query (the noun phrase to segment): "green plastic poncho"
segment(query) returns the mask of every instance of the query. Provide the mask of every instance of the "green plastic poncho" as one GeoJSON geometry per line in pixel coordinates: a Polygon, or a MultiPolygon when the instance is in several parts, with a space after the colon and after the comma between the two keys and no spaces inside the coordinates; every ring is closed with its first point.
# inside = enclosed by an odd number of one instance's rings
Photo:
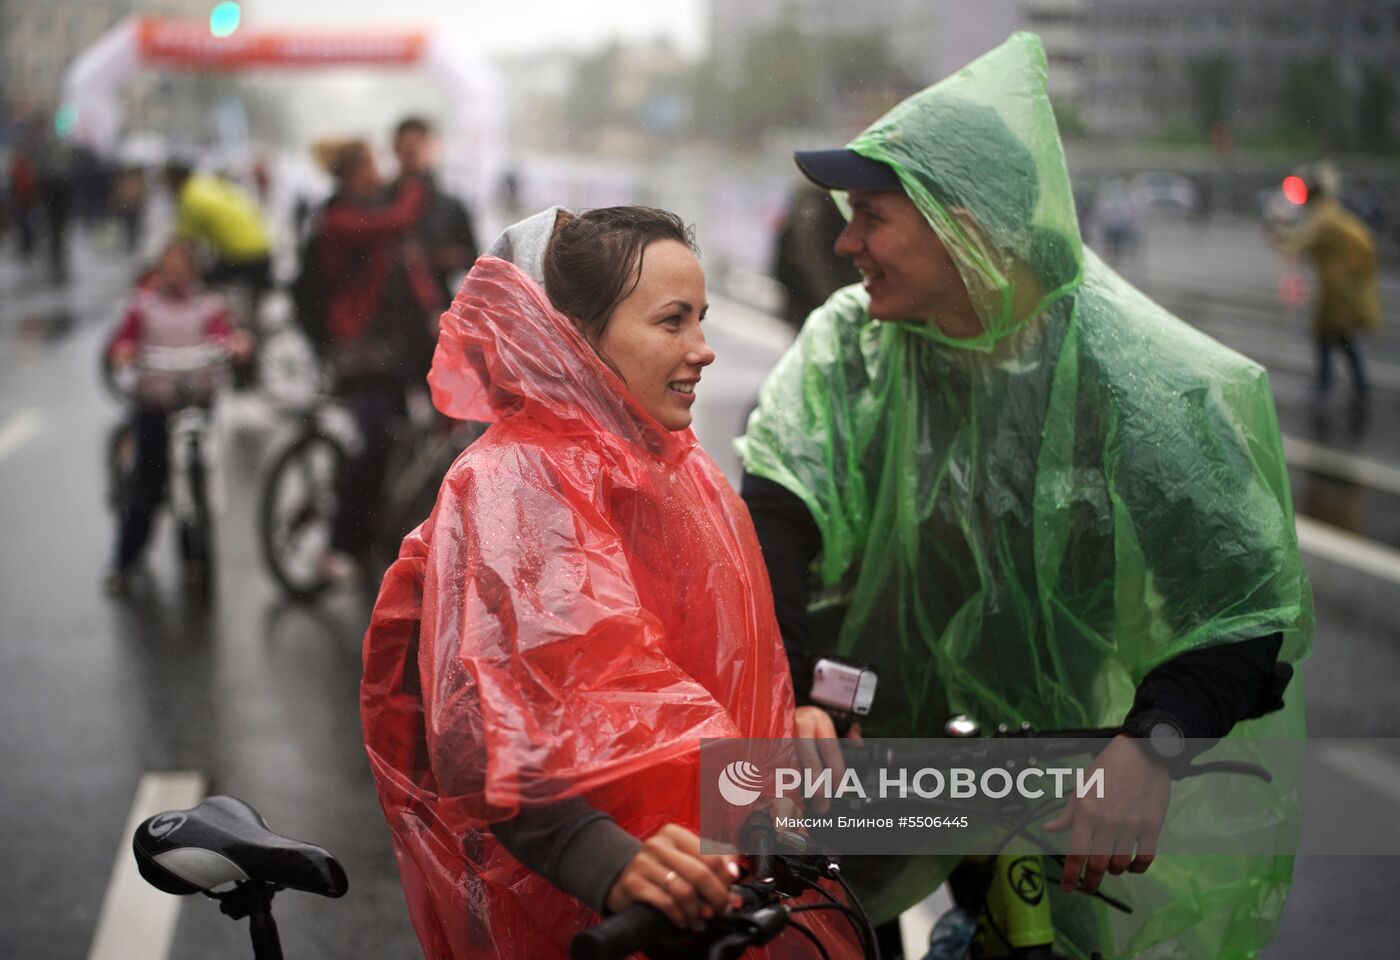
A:
{"type": "MultiPolygon", "coordinates": [[[[867,736],[933,736],[953,713],[966,713],[988,724],[1029,722],[1039,728],[1121,723],[1146,672],[1188,649],[1283,632],[1283,659],[1296,663],[1306,655],[1312,624],[1311,593],[1300,561],[1281,439],[1264,370],[1181,322],[1126,282],[1081,244],[1062,148],[1045,87],[1045,60],[1038,38],[1019,33],[957,74],[901,103],[856,139],[849,148],[892,167],[957,264],[985,328],[978,339],[950,340],[930,324],[876,322],[860,286],[845,287],[812,315],[765,385],[740,447],[746,470],[790,489],[806,503],[822,533],[813,621],[819,647],[873,662],[882,681],[867,736]]],[[[1163,857],[1145,874],[1109,880],[1113,893],[1135,904],[1133,916],[1112,913],[1097,899],[1053,891],[1056,925],[1067,952],[1084,956],[1092,946],[1108,957],[1249,957],[1271,938],[1291,879],[1292,857],[1163,857]]],[[[946,858],[865,861],[865,896],[877,917],[889,918],[930,892],[952,865],[946,858]]],[[[1300,737],[1303,732],[1301,692],[1295,680],[1285,710],[1236,727],[1233,737],[1300,737]]],[[[1287,800],[1261,792],[1258,822],[1285,825],[1296,811],[1287,800]]],[[[1190,804],[1199,781],[1175,784],[1172,805],[1190,804]]]]}

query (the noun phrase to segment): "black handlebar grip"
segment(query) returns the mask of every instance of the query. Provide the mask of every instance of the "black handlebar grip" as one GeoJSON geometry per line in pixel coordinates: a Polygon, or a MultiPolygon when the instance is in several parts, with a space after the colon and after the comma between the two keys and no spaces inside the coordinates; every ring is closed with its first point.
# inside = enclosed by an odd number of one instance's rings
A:
{"type": "Polygon", "coordinates": [[[750,870],[757,879],[765,879],[771,876],[774,870],[773,858],[776,848],[776,835],[772,815],[767,811],[753,811],[746,819],[740,830],[741,849],[750,850],[750,870]]]}
{"type": "Polygon", "coordinates": [[[603,920],[598,924],[575,935],[571,941],[570,956],[573,960],[618,960],[642,949],[677,929],[667,916],[649,904],[635,904],[622,912],[603,920]]]}

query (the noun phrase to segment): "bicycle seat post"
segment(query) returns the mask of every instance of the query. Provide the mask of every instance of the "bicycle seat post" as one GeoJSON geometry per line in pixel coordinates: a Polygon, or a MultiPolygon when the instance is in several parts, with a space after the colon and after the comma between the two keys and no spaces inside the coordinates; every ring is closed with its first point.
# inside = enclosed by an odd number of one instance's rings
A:
{"type": "Polygon", "coordinates": [[[284,960],[277,926],[271,911],[271,906],[276,887],[266,884],[253,882],[240,882],[231,891],[215,896],[220,902],[220,909],[226,915],[234,919],[248,918],[250,923],[249,929],[255,960],[284,960]]]}

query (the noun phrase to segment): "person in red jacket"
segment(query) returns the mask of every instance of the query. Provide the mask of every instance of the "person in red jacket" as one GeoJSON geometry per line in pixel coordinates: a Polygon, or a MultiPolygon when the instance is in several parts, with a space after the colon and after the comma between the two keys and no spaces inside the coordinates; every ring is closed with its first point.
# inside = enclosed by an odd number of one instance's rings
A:
{"type": "Polygon", "coordinates": [[[405,390],[415,373],[410,348],[440,297],[433,274],[408,237],[420,218],[430,192],[422,177],[401,177],[396,192],[386,197],[372,153],[362,140],[337,145],[326,163],[336,182],[336,190],[317,218],[308,251],[324,292],[317,327],[323,332],[325,354],[333,373],[336,393],[352,412],[363,442],[341,472],[331,554],[325,560],[329,573],[341,574],[366,557],[372,540],[371,516],[381,497],[393,420],[403,413],[405,390]],[[401,268],[413,297],[410,309],[387,301],[385,294],[392,273],[401,268]]]}

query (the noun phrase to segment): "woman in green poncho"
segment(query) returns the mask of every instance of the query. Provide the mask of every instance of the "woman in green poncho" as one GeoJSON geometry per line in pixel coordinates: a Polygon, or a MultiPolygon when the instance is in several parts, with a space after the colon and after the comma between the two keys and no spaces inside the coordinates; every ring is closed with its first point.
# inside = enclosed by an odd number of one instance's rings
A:
{"type": "MultiPolygon", "coordinates": [[[[761,539],[800,696],[810,684],[810,656],[835,652],[873,663],[882,681],[866,734],[935,737],[950,714],[967,713],[987,724],[1028,722],[1039,728],[1124,724],[1128,731],[1096,758],[1110,787],[1103,803],[1074,802],[1051,826],[1073,836],[1054,915],[1063,949],[1084,955],[1247,958],[1271,937],[1291,878],[1291,857],[1152,857],[1166,805],[1190,805],[1197,783],[1172,784],[1147,735],[1162,728],[1191,739],[1302,736],[1302,703],[1296,684],[1284,709],[1260,718],[1277,658],[1294,664],[1305,655],[1312,626],[1311,594],[1300,563],[1280,437],[1265,371],[1180,322],[1124,281],[1081,245],[1062,150],[1046,92],[1044,54],[1036,37],[1020,33],[958,74],[900,104],[843,150],[798,154],[804,174],[837,194],[850,220],[836,247],[860,268],[864,283],[841,290],[813,315],[765,385],[743,441],[744,491],[761,539]],[[1132,917],[1108,917],[1102,904],[1080,894],[1123,872],[1144,873],[1114,892],[1138,907],[1132,917]]],[[[931,891],[952,865],[939,857],[861,863],[867,902],[886,921],[931,891]]],[[[1253,812],[1258,826],[1287,821],[1289,804],[1280,799],[1253,812]]]]}

